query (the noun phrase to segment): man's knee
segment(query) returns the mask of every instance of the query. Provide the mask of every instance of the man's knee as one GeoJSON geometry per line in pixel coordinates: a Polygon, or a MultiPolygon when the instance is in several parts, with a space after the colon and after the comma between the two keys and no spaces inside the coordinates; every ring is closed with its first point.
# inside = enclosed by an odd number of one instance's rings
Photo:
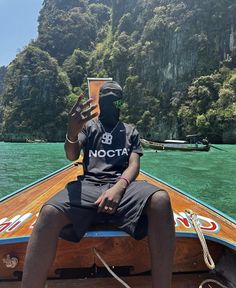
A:
{"type": "Polygon", "coordinates": [[[157,213],[168,212],[172,212],[171,203],[170,198],[168,194],[165,190],[161,190],[156,192],[150,197],[147,209],[148,213],[157,213]]]}
{"type": "Polygon", "coordinates": [[[70,222],[68,216],[64,213],[60,211],[51,205],[45,205],[41,210],[37,220],[36,225],[38,228],[45,229],[47,228],[48,229],[59,227],[59,228],[64,226],[70,222]]]}

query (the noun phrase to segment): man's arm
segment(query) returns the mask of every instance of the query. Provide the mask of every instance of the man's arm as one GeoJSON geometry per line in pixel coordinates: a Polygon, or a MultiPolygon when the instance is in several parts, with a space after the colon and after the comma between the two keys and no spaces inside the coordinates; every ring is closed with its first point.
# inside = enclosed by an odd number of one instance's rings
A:
{"type": "Polygon", "coordinates": [[[120,177],[119,181],[115,184],[118,187],[124,187],[123,189],[125,190],[129,184],[128,182],[131,182],[135,180],[139,173],[140,169],[140,155],[134,152],[132,152],[130,156],[128,166],[124,171],[120,177]],[[126,179],[128,180],[125,180],[126,179]]]}
{"type": "Polygon", "coordinates": [[[80,155],[81,147],[81,143],[78,138],[78,134],[82,131],[83,128],[86,123],[87,122],[92,119],[98,115],[98,113],[93,113],[92,115],[92,111],[97,108],[97,105],[90,105],[93,100],[91,99],[88,100],[83,103],[82,102],[83,94],[81,94],[69,113],[69,120],[65,143],[64,147],[66,155],[66,156],[69,160],[74,161],[78,159],[80,155]]]}
{"type": "MultiPolygon", "coordinates": [[[[81,144],[80,142],[72,143],[68,142],[67,138],[64,145],[64,149],[66,154],[67,159],[71,160],[69,161],[74,161],[78,159],[80,155],[81,149],[81,144]]],[[[73,139],[68,135],[67,137],[70,139],[73,139]]]]}
{"type": "Polygon", "coordinates": [[[102,195],[96,200],[95,204],[98,205],[98,212],[103,212],[111,214],[115,213],[118,207],[120,201],[124,193],[130,182],[131,182],[136,179],[139,173],[140,165],[140,157],[138,153],[132,152],[129,159],[129,163],[128,166],[122,174],[116,184],[114,185],[109,189],[102,193],[102,195]]]}

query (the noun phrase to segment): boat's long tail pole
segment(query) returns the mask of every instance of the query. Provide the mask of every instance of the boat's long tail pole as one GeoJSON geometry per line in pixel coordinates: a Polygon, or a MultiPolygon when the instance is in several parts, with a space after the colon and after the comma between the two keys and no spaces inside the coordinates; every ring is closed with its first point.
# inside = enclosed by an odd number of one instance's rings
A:
{"type": "Polygon", "coordinates": [[[211,144],[210,143],[210,147],[211,147],[218,150],[226,152],[228,152],[228,151],[221,148],[215,146],[211,144]]]}

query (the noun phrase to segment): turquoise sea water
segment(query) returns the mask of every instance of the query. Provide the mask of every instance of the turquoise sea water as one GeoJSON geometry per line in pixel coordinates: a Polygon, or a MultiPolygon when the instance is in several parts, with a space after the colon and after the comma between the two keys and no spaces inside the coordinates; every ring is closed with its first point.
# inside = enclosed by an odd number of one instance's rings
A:
{"type": "MultiPolygon", "coordinates": [[[[145,150],[141,162],[142,169],[152,175],[196,197],[236,219],[236,145],[215,145],[223,151],[211,148],[210,152],[193,152],[161,151],[145,150]]],[[[8,143],[0,142],[0,198],[53,172],[70,163],[65,158],[63,147],[63,143],[8,143]]]]}

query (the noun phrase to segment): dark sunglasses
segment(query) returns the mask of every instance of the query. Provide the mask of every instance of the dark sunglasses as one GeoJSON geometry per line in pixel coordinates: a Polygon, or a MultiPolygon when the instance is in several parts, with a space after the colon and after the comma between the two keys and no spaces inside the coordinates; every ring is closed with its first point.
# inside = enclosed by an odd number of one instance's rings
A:
{"type": "Polygon", "coordinates": [[[115,107],[117,108],[121,108],[124,102],[123,100],[118,100],[113,102],[115,107]]]}

